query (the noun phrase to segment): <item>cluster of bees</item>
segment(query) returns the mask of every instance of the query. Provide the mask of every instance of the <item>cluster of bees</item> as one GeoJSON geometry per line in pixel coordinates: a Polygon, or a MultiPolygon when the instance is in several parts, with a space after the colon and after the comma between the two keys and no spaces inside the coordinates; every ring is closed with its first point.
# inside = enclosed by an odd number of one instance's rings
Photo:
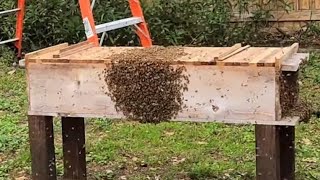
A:
{"type": "Polygon", "coordinates": [[[115,103],[115,107],[118,112],[120,111],[129,119],[139,121],[143,123],[158,123],[163,121],[167,121],[175,117],[179,113],[183,106],[183,92],[187,91],[189,81],[185,66],[172,66],[170,62],[179,57],[184,55],[183,49],[175,47],[164,48],[162,47],[151,47],[153,48],[134,49],[121,54],[116,54],[111,56],[111,65],[105,69],[105,74],[104,78],[108,88],[108,92],[107,93],[115,103]]]}
{"type": "Polygon", "coordinates": [[[312,109],[310,103],[304,100],[299,98],[299,73],[297,72],[283,72],[280,76],[280,100],[282,115],[283,117],[288,116],[299,116],[301,121],[308,121],[311,117],[312,113],[312,109]]]}

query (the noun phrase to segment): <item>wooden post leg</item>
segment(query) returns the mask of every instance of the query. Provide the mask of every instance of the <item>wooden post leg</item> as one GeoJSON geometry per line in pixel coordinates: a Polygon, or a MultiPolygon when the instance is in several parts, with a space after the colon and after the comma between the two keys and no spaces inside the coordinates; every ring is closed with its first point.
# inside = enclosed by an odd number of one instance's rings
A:
{"type": "Polygon", "coordinates": [[[279,126],[278,129],[279,129],[280,145],[280,172],[281,180],[294,180],[295,178],[295,127],[293,126],[279,126]]]}
{"type": "Polygon", "coordinates": [[[295,141],[295,126],[276,126],[256,125],[256,161],[256,171],[258,180],[270,180],[268,179],[277,180],[294,180],[295,178],[295,141]]]}
{"type": "Polygon", "coordinates": [[[32,170],[32,180],[56,180],[56,175],[55,154],[54,147],[53,124],[53,118],[46,116],[28,116],[29,133],[30,147],[31,152],[32,170]]]}
{"type": "Polygon", "coordinates": [[[86,175],[85,144],[85,131],[84,118],[79,118],[63,117],[62,120],[62,128],[63,144],[64,166],[64,179],[82,180],[86,179],[86,175]]]}
{"type": "Polygon", "coordinates": [[[276,126],[258,125],[257,124],[255,128],[256,140],[256,174],[257,180],[280,180],[280,154],[279,139],[279,135],[276,126]]]}

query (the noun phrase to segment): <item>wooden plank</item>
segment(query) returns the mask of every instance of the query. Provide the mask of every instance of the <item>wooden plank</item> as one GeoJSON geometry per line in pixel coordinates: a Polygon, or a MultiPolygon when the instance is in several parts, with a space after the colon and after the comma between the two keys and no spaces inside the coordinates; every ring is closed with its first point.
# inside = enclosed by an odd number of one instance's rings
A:
{"type": "Polygon", "coordinates": [[[315,0],[314,2],[315,4],[315,8],[316,10],[320,10],[320,1],[319,0],[315,0]]]}
{"type": "Polygon", "coordinates": [[[271,57],[260,59],[257,64],[260,66],[268,66],[268,65],[273,63],[273,68],[275,65],[277,57],[279,57],[284,56],[282,55],[286,52],[285,51],[284,49],[286,48],[279,48],[279,49],[275,54],[270,56],[271,57]]]}
{"type": "MultiPolygon", "coordinates": [[[[320,13],[319,9],[315,9],[317,10],[313,10],[293,11],[289,11],[291,12],[283,11],[273,11],[269,12],[273,15],[267,20],[270,22],[299,22],[308,21],[306,22],[313,21],[319,21],[320,19],[320,13]]],[[[236,14],[235,13],[235,18],[232,18],[231,21],[232,23],[243,22],[247,22],[252,21],[253,14],[248,13],[246,14],[241,14],[241,16],[236,14]]],[[[319,8],[319,5],[316,5],[317,8],[319,8]]],[[[318,4],[320,4],[320,2],[317,1],[318,4]]]]}
{"type": "Polygon", "coordinates": [[[247,49],[244,51],[229,58],[221,62],[217,62],[217,65],[221,65],[221,64],[225,66],[249,66],[252,59],[259,54],[263,53],[265,50],[265,48],[259,48],[253,47],[248,49],[247,49]]]}
{"type": "MultiPolygon", "coordinates": [[[[268,27],[268,32],[273,33],[275,33],[278,34],[280,30],[282,34],[291,35],[289,34],[297,33],[297,31],[302,31],[300,30],[305,29],[308,23],[307,21],[302,21],[292,22],[289,21],[285,22],[280,22],[272,23],[270,24],[274,24],[274,26],[274,27],[269,28],[268,27]],[[277,27],[275,27],[276,26],[277,23],[277,27]]],[[[267,30],[266,27],[265,30],[267,30]]]]}
{"type": "MultiPolygon", "coordinates": [[[[249,48],[228,58],[223,61],[216,62],[217,57],[223,57],[220,55],[226,54],[226,51],[230,52],[230,48],[222,47],[203,47],[199,48],[187,47],[183,47],[186,55],[177,58],[176,60],[172,61],[172,65],[180,64],[189,65],[187,64],[196,65],[208,65],[231,66],[248,66],[253,64],[264,54],[266,50],[274,50],[278,49],[280,54],[276,56],[281,56],[280,50],[283,50],[283,48],[268,47],[257,47],[249,48]]],[[[109,48],[101,47],[92,47],[88,49],[84,46],[79,46],[85,48],[81,50],[77,49],[73,49],[71,53],[65,57],[61,57],[57,59],[51,57],[55,54],[44,54],[38,59],[32,63],[75,63],[98,64],[96,63],[110,64],[111,62],[110,56],[114,54],[124,53],[125,51],[134,49],[136,47],[113,47],[109,48]]],[[[259,61],[263,61],[265,62],[257,62],[258,66],[262,66],[275,67],[275,58],[272,58],[273,55],[271,53],[270,57],[267,56],[259,61]]],[[[53,52],[58,54],[58,51],[53,52]]]]}
{"type": "Polygon", "coordinates": [[[68,46],[68,47],[58,50],[61,52],[65,52],[79,48],[85,46],[89,44],[91,44],[91,43],[87,41],[84,41],[79,43],[71,45],[68,46]]]}
{"type": "Polygon", "coordinates": [[[311,9],[310,4],[310,0],[299,0],[299,10],[310,10],[311,9]]]}
{"type": "Polygon", "coordinates": [[[282,66],[282,71],[289,71],[293,72],[298,71],[299,68],[301,63],[305,61],[308,61],[309,57],[309,53],[295,53],[293,56],[283,61],[282,66]]]}
{"type": "Polygon", "coordinates": [[[221,60],[226,56],[234,52],[240,48],[242,47],[241,43],[238,43],[236,44],[231,47],[227,49],[221,54],[217,57],[215,59],[219,60],[219,61],[221,60]]]}
{"type": "Polygon", "coordinates": [[[80,118],[62,117],[62,136],[63,140],[64,172],[64,179],[70,179],[85,180],[87,176],[86,169],[86,163],[85,156],[86,158],[85,152],[86,154],[85,147],[85,129],[84,118],[80,118]]]}
{"type": "Polygon", "coordinates": [[[65,57],[70,55],[75,54],[88,49],[95,47],[93,43],[85,42],[78,44],[71,46],[70,46],[67,48],[59,50],[59,53],[57,54],[55,54],[54,53],[53,58],[60,58],[65,57]]]}
{"type": "Polygon", "coordinates": [[[285,9],[288,7],[284,6],[284,2],[285,3],[288,5],[291,3],[289,1],[291,0],[285,0],[285,2],[277,1],[275,1],[263,0],[265,1],[265,5],[268,5],[269,7],[268,11],[269,10],[274,11],[282,11],[287,10],[285,9]]]}
{"type": "Polygon", "coordinates": [[[273,55],[275,56],[270,56],[270,58],[262,59],[257,63],[258,65],[259,66],[276,67],[276,68],[278,72],[281,68],[284,61],[292,57],[298,51],[299,45],[298,43],[295,43],[289,47],[279,48],[279,51],[276,51],[278,52],[273,55]]]}
{"type": "Polygon", "coordinates": [[[280,149],[279,134],[277,129],[276,126],[257,125],[255,126],[256,144],[256,172],[257,180],[280,180],[280,149]]]}
{"type": "Polygon", "coordinates": [[[37,180],[56,180],[56,175],[55,152],[54,146],[53,125],[53,118],[48,116],[28,116],[29,137],[31,154],[32,170],[32,179],[37,180]]]}
{"type": "MultiPolygon", "coordinates": [[[[240,62],[234,62],[226,60],[224,61],[220,61],[218,62],[207,59],[204,60],[206,61],[200,61],[200,58],[197,63],[188,61],[178,61],[172,64],[194,65],[210,65],[231,66],[249,66],[249,65],[253,66],[264,67],[264,66],[269,67],[275,67],[275,63],[273,62],[263,62],[267,60],[275,61],[275,58],[271,59],[277,54],[280,54],[281,52],[277,50],[273,50],[275,51],[270,52],[270,54],[262,58],[254,58],[254,60],[252,60],[247,58],[243,58],[243,57],[239,59],[247,59],[246,61],[240,62]],[[260,59],[261,62],[254,62],[259,59],[260,59]]],[[[76,59],[72,60],[68,57],[69,58],[62,58],[57,62],[56,60],[52,59],[43,59],[39,62],[33,62],[36,63],[46,64],[67,63],[80,64],[84,63],[89,64],[103,64],[107,65],[110,64],[110,60],[96,59],[76,59]]],[[[287,71],[295,71],[300,67],[298,61],[302,60],[303,61],[308,59],[310,54],[306,53],[296,53],[293,57],[286,60],[282,63],[282,70],[287,71]]]]}
{"type": "MultiPolygon", "coordinates": [[[[62,56],[58,56],[58,54],[52,54],[50,58],[50,56],[44,56],[35,63],[93,63],[97,63],[97,62],[106,64],[111,63],[111,59],[109,57],[115,54],[124,53],[125,51],[135,49],[132,47],[124,47],[108,48],[102,47],[100,48],[94,47],[89,49],[83,49],[77,52],[75,51],[68,55],[64,59],[62,56]],[[53,56],[57,59],[51,57],[53,56]]],[[[178,58],[174,61],[172,61],[172,64],[185,64],[206,65],[214,65],[214,58],[219,56],[224,53],[228,47],[203,47],[199,48],[189,47],[183,47],[184,51],[185,51],[186,55],[178,58]]]]}
{"type": "Polygon", "coordinates": [[[219,61],[222,61],[227,59],[237,54],[242,52],[242,51],[246,50],[251,47],[250,45],[246,45],[246,46],[239,48],[231,53],[227,55],[221,57],[217,57],[219,58],[215,60],[219,61]]]}
{"type": "Polygon", "coordinates": [[[93,44],[89,44],[84,46],[83,46],[76,49],[67,51],[65,52],[61,52],[57,58],[60,58],[70,56],[70,55],[78,53],[82,51],[90,49],[96,46],[93,44]]]}
{"type": "Polygon", "coordinates": [[[273,18],[268,21],[272,21],[289,22],[310,21],[311,20],[316,20],[314,16],[314,13],[318,13],[309,10],[306,10],[302,11],[295,11],[289,12],[289,13],[285,11],[281,11],[273,12],[271,13],[275,16],[273,18]]]}
{"type": "Polygon", "coordinates": [[[287,179],[288,180],[294,180],[295,178],[295,127],[289,126],[291,127],[285,126],[278,126],[279,131],[280,151],[280,176],[281,180],[287,179]]]}
{"type": "Polygon", "coordinates": [[[68,43],[64,43],[62,44],[61,44],[54,46],[46,48],[36,51],[26,54],[25,58],[28,62],[28,59],[32,58],[36,58],[34,57],[38,56],[51,52],[56,51],[62,49],[66,47],[68,47],[68,43]]]}
{"type": "Polygon", "coordinates": [[[285,48],[284,49],[283,53],[280,56],[276,57],[276,63],[275,67],[280,70],[283,62],[284,61],[287,59],[291,58],[294,54],[298,52],[299,47],[299,43],[295,43],[289,47],[285,48]]]}
{"type": "MultiPolygon", "coordinates": [[[[136,49],[141,49],[141,47],[95,47],[88,49],[69,55],[64,58],[52,58],[53,54],[52,53],[50,57],[46,55],[41,57],[36,63],[72,63],[70,62],[77,63],[93,63],[100,62],[105,64],[111,63],[110,55],[111,56],[115,54],[124,53],[129,50],[136,49]]],[[[208,64],[212,65],[212,61],[214,61],[214,57],[218,56],[222,53],[225,48],[219,47],[203,47],[199,48],[189,47],[183,47],[186,54],[185,56],[181,56],[171,63],[174,64],[191,64],[196,63],[206,65],[204,64],[208,64]]],[[[54,52],[57,53],[59,52],[54,52]]]]}
{"type": "Polygon", "coordinates": [[[291,4],[292,10],[294,11],[298,11],[299,9],[299,0],[291,0],[289,1],[291,4]]]}
{"type": "MultiPolygon", "coordinates": [[[[113,54],[112,49],[105,49],[105,47],[91,47],[93,48],[86,49],[74,54],[68,56],[68,59],[76,60],[80,60],[79,61],[84,59],[91,60],[107,60],[105,59],[111,55],[109,54],[113,54]],[[80,58],[83,57],[85,58],[80,58]]],[[[120,50],[120,52],[127,51],[124,49],[122,50],[120,50]]]]}
{"type": "MultiPolygon", "coordinates": [[[[274,68],[264,67],[236,67],[200,66],[186,65],[187,71],[190,75],[189,91],[184,93],[184,97],[186,106],[176,119],[182,120],[197,121],[214,121],[216,120],[225,121],[238,119],[244,121],[268,121],[275,120],[274,114],[275,108],[275,73],[274,68]],[[212,105],[220,107],[217,111],[212,111],[212,105]]],[[[84,115],[88,117],[106,116],[116,118],[123,118],[122,114],[115,111],[114,104],[105,93],[107,89],[104,81],[103,72],[106,67],[104,64],[71,64],[29,64],[28,71],[29,80],[28,85],[30,96],[29,114],[50,114],[65,115],[77,117],[84,115]]]]}
{"type": "Polygon", "coordinates": [[[277,51],[279,51],[279,49],[278,48],[274,49],[276,48],[271,49],[273,48],[265,48],[262,53],[257,54],[254,58],[253,56],[253,59],[250,60],[250,65],[255,66],[257,66],[257,63],[262,60],[269,59],[273,56],[274,56],[277,51]]]}
{"type": "MultiPolygon", "coordinates": [[[[101,49],[105,49],[102,47],[94,47],[89,49],[81,51],[80,51],[74,54],[68,56],[67,58],[70,59],[74,59],[79,60],[83,59],[87,60],[91,59],[95,59],[96,58],[92,58],[93,54],[95,55],[95,52],[99,51],[101,49]],[[83,58],[85,57],[89,57],[91,58],[83,58]],[[91,53],[86,53],[86,52],[90,52],[91,53]],[[74,58],[69,58],[72,57],[74,58]]],[[[53,56],[57,57],[58,53],[59,55],[60,50],[54,50],[56,51],[51,51],[45,54],[41,54],[41,56],[38,56],[37,59],[30,59],[33,60],[32,63],[41,63],[44,61],[50,60],[51,62],[60,63],[65,58],[53,58],[53,56]]],[[[99,57],[100,61],[102,59],[104,59],[99,57]]],[[[67,48],[69,47],[68,45],[67,48]]],[[[86,63],[88,62],[83,62],[86,63]]]]}

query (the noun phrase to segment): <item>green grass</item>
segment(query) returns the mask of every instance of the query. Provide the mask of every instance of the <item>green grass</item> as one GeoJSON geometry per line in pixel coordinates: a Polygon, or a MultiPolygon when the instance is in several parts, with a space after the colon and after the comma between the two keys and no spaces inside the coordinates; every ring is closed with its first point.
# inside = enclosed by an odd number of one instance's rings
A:
{"type": "MultiPolygon", "coordinates": [[[[254,126],[227,125],[212,123],[163,123],[155,125],[130,122],[116,122],[105,119],[86,119],[87,156],[89,179],[116,179],[121,176],[125,176],[129,179],[145,179],[159,177],[163,179],[255,179],[255,151],[254,126]]],[[[30,176],[30,161],[26,115],[27,102],[25,76],[24,70],[18,68],[13,75],[7,74],[14,69],[0,63],[0,179],[11,179],[30,176]]],[[[296,171],[297,179],[305,180],[312,179],[320,179],[320,119],[314,116],[310,122],[301,124],[297,127],[296,138],[296,171]]],[[[308,66],[302,72],[302,83],[301,96],[306,98],[312,102],[315,109],[320,109],[320,54],[313,54],[308,66]]],[[[57,118],[55,124],[55,136],[58,173],[62,175],[61,125],[57,118]]],[[[0,62],[13,57],[11,53],[0,56],[0,62]]]]}

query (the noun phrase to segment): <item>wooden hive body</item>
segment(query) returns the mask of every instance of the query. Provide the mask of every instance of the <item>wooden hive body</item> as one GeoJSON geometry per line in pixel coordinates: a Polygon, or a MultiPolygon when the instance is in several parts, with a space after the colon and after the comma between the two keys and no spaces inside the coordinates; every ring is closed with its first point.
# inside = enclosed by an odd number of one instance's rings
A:
{"type": "MultiPolygon", "coordinates": [[[[298,119],[284,119],[281,115],[279,87],[279,72],[284,71],[297,71],[302,58],[306,58],[307,54],[297,54],[298,45],[294,44],[290,47],[283,48],[263,47],[242,47],[238,45],[231,47],[182,47],[186,55],[178,58],[172,62],[172,66],[185,66],[190,77],[190,82],[188,86],[188,91],[184,93],[184,97],[186,105],[173,121],[213,122],[265,124],[280,125],[295,125],[298,119]]],[[[89,44],[81,43],[76,45],[63,44],[28,54],[26,58],[26,63],[28,83],[29,107],[28,115],[64,116],[77,117],[97,117],[122,118],[123,114],[115,110],[114,103],[106,93],[106,85],[102,73],[111,61],[109,57],[114,54],[122,53],[138,47],[94,47],[89,44]]]]}

